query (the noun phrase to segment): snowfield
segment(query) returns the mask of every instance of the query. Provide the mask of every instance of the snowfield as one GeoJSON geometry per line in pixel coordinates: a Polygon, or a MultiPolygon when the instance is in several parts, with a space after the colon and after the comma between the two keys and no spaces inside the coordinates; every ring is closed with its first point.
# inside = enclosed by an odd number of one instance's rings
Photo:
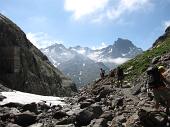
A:
{"type": "Polygon", "coordinates": [[[38,103],[39,102],[46,101],[47,106],[48,105],[52,104],[50,105],[60,105],[62,106],[67,104],[65,102],[64,104],[64,99],[59,97],[47,96],[38,95],[34,94],[26,93],[18,91],[15,91],[11,92],[0,92],[0,94],[1,94],[6,97],[8,98],[4,99],[1,103],[0,101],[0,105],[1,105],[11,102],[15,102],[23,104],[28,104],[34,102],[38,103]]]}

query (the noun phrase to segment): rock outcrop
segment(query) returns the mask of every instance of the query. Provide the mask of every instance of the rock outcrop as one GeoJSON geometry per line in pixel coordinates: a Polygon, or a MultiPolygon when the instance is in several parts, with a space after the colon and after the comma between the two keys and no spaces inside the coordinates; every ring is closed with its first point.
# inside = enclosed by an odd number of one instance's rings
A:
{"type": "Polygon", "coordinates": [[[73,91],[76,92],[77,90],[75,85],[70,79],[63,75],[61,71],[57,69],[49,62],[48,58],[29,41],[26,36],[24,32],[15,24],[7,18],[1,14],[0,15],[0,80],[4,82],[5,86],[16,90],[27,92],[44,95],[66,96],[71,95],[73,91]]]}

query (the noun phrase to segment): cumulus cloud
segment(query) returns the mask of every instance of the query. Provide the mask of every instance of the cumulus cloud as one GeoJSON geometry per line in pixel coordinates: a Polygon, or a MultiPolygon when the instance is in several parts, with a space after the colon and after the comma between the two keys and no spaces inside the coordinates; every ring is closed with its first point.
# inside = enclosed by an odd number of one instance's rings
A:
{"type": "Polygon", "coordinates": [[[60,44],[64,42],[56,40],[54,38],[50,36],[46,33],[41,32],[35,33],[30,33],[32,32],[26,34],[26,35],[29,40],[38,48],[40,49],[41,48],[45,48],[55,43],[56,43],[60,44]]]}
{"type": "Polygon", "coordinates": [[[76,20],[77,20],[85,16],[92,14],[96,12],[104,9],[108,3],[109,0],[65,0],[65,4],[64,7],[66,11],[70,11],[73,12],[73,15],[76,20]]]}
{"type": "Polygon", "coordinates": [[[163,23],[165,30],[169,25],[170,27],[170,20],[168,20],[164,22],[164,25],[163,23]]]}
{"type": "Polygon", "coordinates": [[[96,47],[97,46],[93,46],[92,49],[95,50],[104,48],[108,46],[105,42],[102,42],[100,46],[96,47]]]}
{"type": "Polygon", "coordinates": [[[73,13],[73,16],[75,20],[78,20],[82,18],[90,18],[92,22],[99,22],[105,19],[115,20],[119,18],[124,14],[128,12],[131,13],[138,10],[142,9],[147,10],[145,9],[152,5],[151,0],[121,0],[117,1],[107,0],[65,0],[65,4],[64,7],[66,11],[69,11],[73,13]]]}
{"type": "Polygon", "coordinates": [[[145,10],[151,6],[152,5],[151,0],[121,0],[117,1],[107,0],[65,0],[65,6],[64,6],[66,11],[69,11],[73,13],[73,16],[75,20],[79,20],[79,19],[87,17],[89,18],[90,17],[92,22],[100,22],[104,19],[108,19],[113,20],[119,19],[120,17],[126,13],[131,13],[138,10],[142,9],[145,10]]]}

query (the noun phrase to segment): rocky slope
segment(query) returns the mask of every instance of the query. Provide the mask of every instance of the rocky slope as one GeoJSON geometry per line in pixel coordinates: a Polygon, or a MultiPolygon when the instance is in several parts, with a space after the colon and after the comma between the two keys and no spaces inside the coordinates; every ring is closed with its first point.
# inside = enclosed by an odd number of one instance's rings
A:
{"type": "Polygon", "coordinates": [[[30,42],[26,37],[25,33],[15,24],[7,18],[4,16],[0,14],[0,80],[3,81],[5,86],[16,90],[22,91],[39,94],[45,95],[66,96],[71,95],[72,92],[77,90],[76,89],[75,84],[68,78],[62,74],[62,72],[54,67],[49,61],[47,57],[30,42]]]}

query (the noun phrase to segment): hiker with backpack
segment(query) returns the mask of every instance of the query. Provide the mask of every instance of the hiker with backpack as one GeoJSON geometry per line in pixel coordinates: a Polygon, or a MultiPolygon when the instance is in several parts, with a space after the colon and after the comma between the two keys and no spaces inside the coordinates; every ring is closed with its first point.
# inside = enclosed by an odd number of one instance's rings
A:
{"type": "Polygon", "coordinates": [[[101,67],[100,69],[100,73],[101,79],[104,79],[105,75],[105,69],[104,71],[101,67]]]}
{"type": "Polygon", "coordinates": [[[147,74],[148,78],[147,83],[148,87],[153,93],[155,101],[155,109],[158,110],[159,108],[159,104],[161,104],[167,107],[167,112],[169,112],[168,110],[170,106],[170,89],[166,87],[166,83],[170,83],[163,77],[162,73],[166,70],[163,70],[163,67],[159,67],[159,68],[156,66],[152,66],[147,69],[147,74]]]}
{"type": "Polygon", "coordinates": [[[119,67],[117,67],[116,73],[118,86],[121,87],[122,87],[124,76],[123,68],[119,67]]]}

